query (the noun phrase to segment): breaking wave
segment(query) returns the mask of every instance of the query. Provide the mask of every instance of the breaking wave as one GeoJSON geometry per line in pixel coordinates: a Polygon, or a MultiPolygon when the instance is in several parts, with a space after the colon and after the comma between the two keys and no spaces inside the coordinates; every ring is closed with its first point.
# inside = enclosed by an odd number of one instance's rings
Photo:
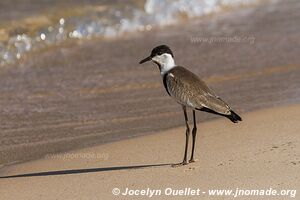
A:
{"type": "MultiPolygon", "coordinates": [[[[119,37],[123,35],[121,34],[139,31],[146,31],[156,27],[173,24],[183,19],[187,19],[201,16],[220,11],[223,7],[231,7],[243,5],[255,4],[259,0],[146,0],[142,7],[137,3],[130,4],[120,3],[116,5],[107,5],[91,7],[91,6],[80,8],[81,12],[76,12],[72,15],[61,15],[55,20],[46,19],[47,23],[43,23],[32,31],[31,30],[17,31],[6,31],[6,29],[0,27],[0,37],[2,36],[2,40],[0,39],[0,66],[14,63],[26,55],[27,52],[43,49],[49,46],[61,43],[68,40],[88,39],[96,37],[119,37]]],[[[41,17],[45,22],[45,15],[41,17]]],[[[25,21],[23,20],[21,24],[25,21]]]]}

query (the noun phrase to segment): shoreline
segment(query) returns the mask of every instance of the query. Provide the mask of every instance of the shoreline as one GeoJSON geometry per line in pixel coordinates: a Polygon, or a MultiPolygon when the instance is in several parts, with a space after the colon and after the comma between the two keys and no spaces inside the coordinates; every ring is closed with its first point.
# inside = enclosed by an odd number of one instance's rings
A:
{"type": "MultiPolygon", "coordinates": [[[[62,154],[67,154],[68,157],[68,152],[78,151],[99,146],[99,145],[112,144],[110,143],[120,142],[120,141],[133,139],[141,137],[145,137],[149,135],[156,135],[158,131],[159,132],[163,132],[174,129],[178,129],[183,126],[182,125],[178,125],[178,126],[166,129],[155,131],[144,132],[140,134],[116,138],[112,139],[110,138],[107,140],[104,135],[103,142],[99,142],[78,147],[79,146],[75,146],[79,143],[75,141],[74,147],[72,148],[65,149],[59,150],[59,146],[63,145],[64,141],[59,142],[55,141],[53,141],[54,148],[57,148],[50,152],[50,154],[48,149],[47,148],[47,153],[42,152],[40,156],[35,156],[31,158],[30,157],[22,160],[17,160],[13,161],[10,163],[6,163],[0,164],[0,173],[2,168],[4,168],[12,166],[26,163],[31,162],[42,159],[62,154]]],[[[200,122],[201,123],[210,123],[217,120],[220,120],[224,117],[214,117],[211,119],[207,119],[203,121],[200,122]]],[[[245,113],[238,113],[242,115],[253,112],[257,112],[265,109],[260,109],[258,110],[251,110],[245,113]]],[[[41,144],[36,144],[34,145],[37,149],[42,147],[44,143],[39,143],[41,144]]],[[[292,106],[295,104],[284,104],[279,106],[283,107],[288,106],[292,106]]],[[[271,106],[273,107],[269,107],[265,108],[266,109],[274,109],[277,107],[271,106]]],[[[197,112],[200,117],[203,112],[202,112],[197,112]]],[[[179,109],[178,114],[178,116],[182,114],[179,109]]],[[[50,145],[48,141],[44,144],[50,145]]],[[[24,146],[20,148],[24,149],[24,146]]],[[[199,123],[199,120],[197,120],[198,122],[196,123],[199,123]]],[[[70,142],[69,140],[68,143],[70,142]]]]}
{"type": "MultiPolygon", "coordinates": [[[[206,191],[210,189],[255,189],[266,190],[272,188],[279,191],[283,189],[300,190],[299,174],[300,156],[299,152],[300,139],[299,135],[300,127],[298,121],[300,117],[300,104],[262,110],[243,114],[243,122],[234,125],[226,119],[220,119],[198,124],[198,132],[196,144],[196,162],[182,167],[173,168],[169,165],[182,160],[184,145],[184,127],[158,132],[154,134],[115,142],[54,155],[46,158],[6,167],[0,170],[0,192],[6,200],[23,198],[35,200],[59,198],[77,200],[84,198],[89,199],[113,199],[117,197],[112,194],[112,189],[117,188],[123,192],[128,188],[133,190],[138,189],[158,189],[163,190],[167,188],[179,189],[192,188],[206,191]],[[77,155],[77,157],[66,157],[66,155],[77,155]],[[18,175],[15,177],[3,177],[18,175]]],[[[178,199],[182,196],[153,196],[159,199],[163,198],[178,199]]],[[[271,199],[289,199],[291,196],[275,196],[271,199]]],[[[202,194],[201,199],[210,199],[210,196],[202,194]]],[[[199,196],[189,195],[190,199],[198,199],[199,196]]],[[[253,196],[245,196],[244,199],[253,199],[253,196]]],[[[122,196],[123,199],[132,198],[132,196],[122,196]]],[[[215,199],[227,199],[223,196],[215,199]]],[[[270,196],[263,196],[267,200],[270,196]]]]}

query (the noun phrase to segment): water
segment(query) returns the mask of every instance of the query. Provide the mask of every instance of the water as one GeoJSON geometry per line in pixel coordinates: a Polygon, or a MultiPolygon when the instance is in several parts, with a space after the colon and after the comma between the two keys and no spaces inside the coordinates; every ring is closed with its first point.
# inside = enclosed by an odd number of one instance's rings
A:
{"type": "Polygon", "coordinates": [[[115,4],[105,1],[98,3],[93,2],[89,5],[82,5],[78,2],[73,2],[66,10],[65,6],[51,1],[51,6],[49,2],[41,2],[34,9],[32,4],[36,2],[26,4],[21,6],[24,9],[29,11],[12,18],[8,13],[13,11],[18,12],[18,6],[14,9],[5,13],[5,8],[3,8],[0,23],[0,66],[14,63],[25,56],[27,52],[43,49],[49,46],[61,43],[68,40],[89,39],[96,37],[117,37],[121,36],[125,33],[140,31],[146,31],[156,27],[173,24],[183,19],[187,19],[201,16],[220,11],[224,7],[238,6],[242,4],[246,5],[256,3],[258,0],[175,0],[147,0],[142,2],[140,1],[116,1],[115,4]],[[42,14],[37,11],[39,8],[46,11],[42,14]]]}

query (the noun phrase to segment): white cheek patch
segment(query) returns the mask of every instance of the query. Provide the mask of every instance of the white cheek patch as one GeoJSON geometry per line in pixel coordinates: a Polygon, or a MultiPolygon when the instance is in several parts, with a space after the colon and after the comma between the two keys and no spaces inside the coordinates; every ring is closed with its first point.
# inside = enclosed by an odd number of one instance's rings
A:
{"type": "Polygon", "coordinates": [[[158,55],[153,58],[151,59],[154,61],[159,63],[160,65],[163,61],[163,59],[161,55],[158,55]]]}
{"type": "Polygon", "coordinates": [[[160,66],[161,74],[163,75],[167,72],[174,67],[175,67],[175,63],[173,58],[171,54],[165,53],[161,55],[158,55],[152,58],[152,60],[158,63],[161,67],[160,66]]]}

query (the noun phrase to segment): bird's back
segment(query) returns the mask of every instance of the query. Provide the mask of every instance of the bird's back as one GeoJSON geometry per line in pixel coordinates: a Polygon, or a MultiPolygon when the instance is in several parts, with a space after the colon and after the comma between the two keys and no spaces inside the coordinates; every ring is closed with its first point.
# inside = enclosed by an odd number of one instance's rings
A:
{"type": "Polygon", "coordinates": [[[203,81],[190,71],[180,66],[176,66],[170,70],[164,76],[164,84],[169,95],[174,98],[177,102],[190,107],[197,109],[207,108],[212,110],[218,113],[226,115],[230,114],[230,107],[222,100],[208,87],[204,81],[203,81]]]}

